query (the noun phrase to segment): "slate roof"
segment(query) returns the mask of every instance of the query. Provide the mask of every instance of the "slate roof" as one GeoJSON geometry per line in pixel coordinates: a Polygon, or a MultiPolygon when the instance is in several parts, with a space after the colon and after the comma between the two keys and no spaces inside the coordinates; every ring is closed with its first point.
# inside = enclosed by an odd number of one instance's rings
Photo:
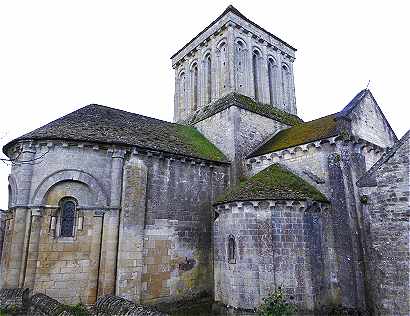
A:
{"type": "Polygon", "coordinates": [[[336,114],[332,114],[312,121],[301,124],[295,126],[281,131],[274,136],[247,157],[249,158],[262,155],[279,150],[304,144],[321,139],[332,137],[338,135],[336,121],[336,114]]]}
{"type": "Polygon", "coordinates": [[[178,124],[171,123],[124,111],[100,105],[91,104],[62,117],[39,128],[12,141],[3,147],[3,152],[6,153],[8,148],[15,142],[23,140],[54,140],[81,141],[108,144],[128,145],[135,146],[142,148],[189,156],[214,161],[227,162],[226,157],[211,143],[199,132],[195,128],[178,124]]]}
{"type": "MultiPolygon", "coordinates": [[[[254,157],[280,150],[296,146],[331,137],[337,136],[339,132],[337,121],[339,119],[345,119],[350,120],[349,116],[356,106],[358,106],[364,98],[368,95],[372,98],[378,108],[377,103],[370,91],[371,90],[365,89],[359,92],[341,111],[318,119],[303,123],[281,131],[273,136],[273,137],[264,143],[247,157],[249,158],[254,157]]],[[[379,111],[388,125],[390,127],[381,110],[379,111]]]]}
{"type": "Polygon", "coordinates": [[[387,151],[365,174],[358,180],[357,185],[360,187],[366,187],[375,186],[377,185],[376,180],[374,177],[375,172],[394,155],[397,150],[407,142],[409,142],[410,138],[410,130],[405,133],[405,134],[400,140],[396,142],[394,146],[387,151]]]}
{"type": "Polygon", "coordinates": [[[214,115],[232,106],[236,106],[238,107],[278,121],[290,126],[294,126],[303,122],[298,116],[290,114],[271,105],[257,102],[251,98],[235,92],[231,92],[206,106],[200,108],[186,119],[185,122],[189,124],[194,124],[214,115]]]}
{"type": "Polygon", "coordinates": [[[229,12],[233,12],[233,13],[252,25],[273,37],[273,38],[295,51],[297,51],[297,49],[293,47],[289,44],[268,31],[263,28],[254,22],[250,20],[246,17],[238,10],[233,6],[229,5],[220,16],[219,16],[210,24],[203,30],[192,39],[179,50],[174,54],[171,56],[171,60],[173,58],[188,46],[203,33],[205,32],[215,24],[225,15],[229,12]]]}
{"type": "Polygon", "coordinates": [[[321,202],[328,202],[327,198],[318,190],[313,186],[298,176],[294,174],[278,164],[273,164],[232,189],[218,199],[216,204],[220,204],[237,201],[271,200],[305,200],[310,199],[321,202]]]}

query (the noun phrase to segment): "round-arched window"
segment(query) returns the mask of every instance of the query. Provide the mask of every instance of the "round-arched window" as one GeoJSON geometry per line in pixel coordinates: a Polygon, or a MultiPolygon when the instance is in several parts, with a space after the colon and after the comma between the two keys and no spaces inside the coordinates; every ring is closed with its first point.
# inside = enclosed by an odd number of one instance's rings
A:
{"type": "Polygon", "coordinates": [[[236,248],[235,238],[231,235],[230,235],[228,239],[228,262],[231,263],[236,263],[236,258],[235,254],[236,248]]]}
{"type": "Polygon", "coordinates": [[[74,237],[75,219],[76,209],[76,205],[74,201],[70,199],[66,199],[68,200],[63,200],[61,203],[61,220],[60,233],[60,237],[74,237]]]}

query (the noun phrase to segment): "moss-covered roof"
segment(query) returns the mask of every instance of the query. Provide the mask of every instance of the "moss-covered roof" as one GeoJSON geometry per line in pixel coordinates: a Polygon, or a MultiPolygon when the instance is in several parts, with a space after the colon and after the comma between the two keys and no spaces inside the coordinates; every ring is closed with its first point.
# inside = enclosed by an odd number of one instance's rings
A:
{"type": "Polygon", "coordinates": [[[233,92],[232,92],[213,102],[206,106],[202,107],[188,117],[185,121],[185,123],[194,124],[218,113],[232,106],[236,106],[258,114],[275,120],[290,126],[294,126],[302,123],[303,122],[298,116],[290,114],[278,108],[268,104],[259,103],[249,97],[233,92]]]}
{"type": "Polygon", "coordinates": [[[303,123],[293,127],[283,130],[278,133],[247,157],[254,157],[279,150],[291,147],[334,136],[338,134],[336,122],[336,114],[332,114],[309,122],[303,123]]]}
{"type": "Polygon", "coordinates": [[[112,108],[99,105],[91,104],[58,119],[16,139],[4,146],[3,151],[6,153],[8,147],[17,141],[24,140],[48,140],[81,141],[108,144],[130,145],[142,148],[166,152],[215,161],[227,162],[226,157],[198,131],[192,127],[167,122],[112,108]]]}
{"type": "Polygon", "coordinates": [[[278,164],[273,164],[255,175],[246,181],[242,182],[237,186],[230,190],[224,195],[217,200],[217,204],[219,204],[236,201],[269,200],[305,200],[310,199],[321,202],[326,202],[328,201],[324,195],[313,186],[298,176],[287,170],[278,164]]]}

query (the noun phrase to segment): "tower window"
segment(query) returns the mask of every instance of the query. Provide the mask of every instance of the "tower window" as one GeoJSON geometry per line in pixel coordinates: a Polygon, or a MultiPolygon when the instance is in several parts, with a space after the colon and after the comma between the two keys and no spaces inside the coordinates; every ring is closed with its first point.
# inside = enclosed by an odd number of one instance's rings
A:
{"type": "Polygon", "coordinates": [[[235,254],[236,248],[235,238],[231,235],[228,239],[228,263],[232,263],[230,264],[236,263],[236,258],[235,254]]]}
{"type": "Polygon", "coordinates": [[[60,237],[74,237],[75,219],[76,209],[76,205],[74,201],[70,199],[66,199],[68,200],[63,200],[61,204],[61,218],[60,237]]]}
{"type": "Polygon", "coordinates": [[[259,77],[260,69],[260,55],[258,51],[256,49],[253,53],[252,60],[253,72],[254,90],[255,100],[258,101],[259,101],[260,97],[259,77]]]}

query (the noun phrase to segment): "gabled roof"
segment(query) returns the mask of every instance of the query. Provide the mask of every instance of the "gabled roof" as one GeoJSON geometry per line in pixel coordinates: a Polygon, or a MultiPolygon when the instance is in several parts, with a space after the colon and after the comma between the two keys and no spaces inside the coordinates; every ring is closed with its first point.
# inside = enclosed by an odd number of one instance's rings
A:
{"type": "Polygon", "coordinates": [[[205,32],[214,25],[224,16],[228,13],[231,12],[233,13],[255,27],[258,28],[286,46],[290,48],[295,51],[296,51],[296,49],[286,42],[282,40],[273,34],[269,32],[254,22],[250,20],[246,17],[238,10],[234,7],[234,6],[230,5],[223,11],[224,12],[220,15],[213,21],[204,29],[173,55],[172,54],[171,59],[173,58],[182,51],[194,41],[203,33],[205,32]]]}
{"type": "Polygon", "coordinates": [[[136,146],[142,148],[189,156],[208,160],[226,162],[226,157],[198,131],[192,127],[172,123],[100,105],[91,104],[58,119],[12,141],[3,147],[3,152],[7,153],[7,148],[17,141],[28,140],[49,140],[80,141],[107,144],[112,144],[136,146]]]}
{"type": "Polygon", "coordinates": [[[369,96],[372,100],[376,106],[380,113],[383,119],[386,123],[388,127],[392,132],[394,136],[394,137],[397,141],[397,136],[396,136],[387,119],[386,119],[377,102],[373,95],[369,89],[364,89],[358,93],[341,111],[337,113],[337,118],[345,118],[350,119],[350,115],[366,96],[369,96]]]}
{"type": "Polygon", "coordinates": [[[396,142],[394,146],[385,153],[367,172],[358,180],[357,185],[360,187],[366,187],[373,186],[377,185],[375,177],[375,174],[380,167],[385,163],[395,154],[397,150],[407,142],[409,142],[410,138],[410,130],[405,133],[405,134],[400,140],[396,142]]]}
{"type": "Polygon", "coordinates": [[[184,122],[192,125],[216,114],[232,106],[236,106],[258,114],[275,120],[290,126],[294,126],[303,122],[298,116],[290,114],[271,105],[259,103],[251,98],[235,92],[231,92],[206,106],[200,108],[189,116],[184,122]]]}
{"type": "Polygon", "coordinates": [[[332,137],[337,135],[336,114],[330,115],[286,129],[279,132],[249,155],[248,158],[262,155],[279,150],[300,145],[327,138],[332,137]]]}
{"type": "MultiPolygon", "coordinates": [[[[254,157],[280,150],[296,146],[331,137],[337,136],[340,133],[337,121],[340,119],[344,119],[351,120],[350,115],[366,96],[370,96],[373,100],[390,129],[391,128],[370,91],[371,90],[365,89],[357,94],[341,111],[318,119],[297,125],[279,132],[249,155],[248,158],[254,157]]],[[[394,131],[392,131],[394,136],[394,131]]]]}
{"type": "Polygon", "coordinates": [[[321,202],[328,202],[327,198],[318,190],[313,186],[298,176],[294,174],[278,164],[273,164],[255,175],[246,181],[241,183],[237,186],[230,190],[224,195],[217,200],[217,204],[239,201],[270,200],[305,200],[309,199],[321,202]]]}

